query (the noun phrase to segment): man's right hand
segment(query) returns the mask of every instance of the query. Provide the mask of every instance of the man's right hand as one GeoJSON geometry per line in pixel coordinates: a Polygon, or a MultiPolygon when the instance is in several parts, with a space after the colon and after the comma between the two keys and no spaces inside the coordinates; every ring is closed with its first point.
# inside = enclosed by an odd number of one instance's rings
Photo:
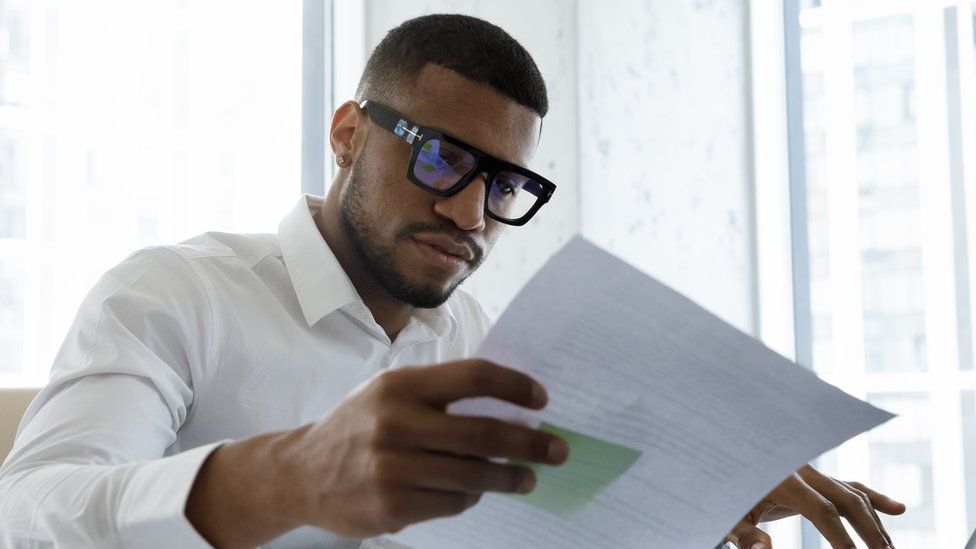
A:
{"type": "Polygon", "coordinates": [[[458,514],[476,503],[484,491],[527,493],[536,485],[531,469],[495,462],[487,458],[508,458],[556,465],[565,461],[569,448],[558,436],[495,419],[448,415],[445,408],[451,403],[462,398],[488,396],[538,410],[548,401],[543,387],[521,372],[476,359],[423,367],[410,367],[384,371],[360,386],[323,420],[295,430],[248,439],[218,448],[200,471],[187,505],[187,515],[200,532],[215,546],[259,544],[301,524],[313,525],[348,537],[369,537],[397,531],[419,521],[458,514]],[[231,516],[214,518],[219,506],[243,497],[251,499],[229,509],[231,516]],[[249,478],[247,466],[234,459],[264,463],[265,472],[249,478]]]}

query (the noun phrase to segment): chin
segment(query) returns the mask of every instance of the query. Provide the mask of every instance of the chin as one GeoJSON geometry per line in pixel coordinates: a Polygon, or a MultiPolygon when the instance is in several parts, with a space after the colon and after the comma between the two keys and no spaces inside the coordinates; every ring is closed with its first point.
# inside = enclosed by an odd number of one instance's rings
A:
{"type": "Polygon", "coordinates": [[[463,279],[448,278],[450,279],[432,277],[415,281],[413,285],[419,293],[435,296],[449,296],[460,283],[463,279]]]}
{"type": "Polygon", "coordinates": [[[384,285],[389,293],[399,300],[421,308],[435,308],[447,301],[454,291],[467,277],[471,272],[470,266],[466,265],[458,272],[452,272],[432,264],[421,255],[407,254],[397,254],[397,260],[393,266],[393,272],[387,272],[384,285]]]}
{"type": "Polygon", "coordinates": [[[464,279],[464,277],[459,278],[452,278],[448,280],[426,278],[422,280],[412,280],[409,285],[409,289],[403,295],[405,301],[415,306],[423,308],[435,308],[447,301],[464,279]]]}

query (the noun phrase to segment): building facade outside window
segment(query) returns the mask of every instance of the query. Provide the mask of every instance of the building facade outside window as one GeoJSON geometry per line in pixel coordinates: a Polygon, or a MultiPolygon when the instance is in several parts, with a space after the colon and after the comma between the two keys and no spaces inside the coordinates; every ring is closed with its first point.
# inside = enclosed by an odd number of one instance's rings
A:
{"type": "Polygon", "coordinates": [[[976,43],[973,38],[974,5],[968,0],[893,1],[807,0],[800,2],[799,19],[802,80],[802,100],[805,176],[806,241],[794,249],[807,251],[809,279],[796,281],[809,293],[809,308],[810,334],[796,334],[810,342],[812,367],[825,379],[900,417],[822,457],[819,466],[840,478],[868,478],[874,487],[907,503],[908,513],[884,520],[897,544],[908,547],[960,547],[976,524],[976,423],[972,309],[974,242],[976,149],[976,43]]]}

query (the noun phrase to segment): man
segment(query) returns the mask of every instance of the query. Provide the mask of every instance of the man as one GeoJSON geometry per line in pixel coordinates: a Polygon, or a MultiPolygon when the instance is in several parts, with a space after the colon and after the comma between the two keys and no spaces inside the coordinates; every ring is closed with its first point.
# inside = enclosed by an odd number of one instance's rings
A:
{"type": "MultiPolygon", "coordinates": [[[[339,170],[326,198],[307,196],[282,221],[277,235],[206,234],[181,244],[138,251],[105,275],[86,298],[53,366],[51,381],[28,410],[16,443],[0,474],[0,527],[8,544],[106,547],[279,546],[351,547],[416,522],[464,512],[485,492],[529,492],[536,482],[530,470],[486,458],[512,458],[556,465],[567,459],[567,444],[556,436],[501,421],[449,416],[445,406],[464,397],[491,396],[536,409],[546,405],[546,390],[522,373],[469,357],[487,331],[489,321],[473,298],[455,288],[486,258],[504,226],[524,224],[550,198],[556,186],[524,168],[536,146],[548,106],[544,81],[529,54],[503,30],[473,17],[438,15],[411,20],[390,32],[372,54],[357,91],[359,103],[345,102],[333,116],[329,139],[339,170]]],[[[854,547],[839,519],[845,516],[871,548],[891,545],[874,510],[901,512],[902,506],[860,485],[832,480],[807,467],[768,495],[729,536],[741,548],[770,547],[770,540],[754,524],[799,512],[810,518],[835,547],[854,547]]]]}

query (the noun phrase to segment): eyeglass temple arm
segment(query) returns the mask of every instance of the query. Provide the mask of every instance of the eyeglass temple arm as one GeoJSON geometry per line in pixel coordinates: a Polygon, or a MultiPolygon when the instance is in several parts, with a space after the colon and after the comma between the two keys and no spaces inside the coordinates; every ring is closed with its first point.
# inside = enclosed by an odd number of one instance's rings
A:
{"type": "Polygon", "coordinates": [[[366,111],[371,120],[383,128],[404,139],[407,143],[412,145],[415,140],[423,137],[420,131],[420,127],[414,123],[401,117],[398,113],[367,100],[360,103],[360,108],[366,111]]]}

